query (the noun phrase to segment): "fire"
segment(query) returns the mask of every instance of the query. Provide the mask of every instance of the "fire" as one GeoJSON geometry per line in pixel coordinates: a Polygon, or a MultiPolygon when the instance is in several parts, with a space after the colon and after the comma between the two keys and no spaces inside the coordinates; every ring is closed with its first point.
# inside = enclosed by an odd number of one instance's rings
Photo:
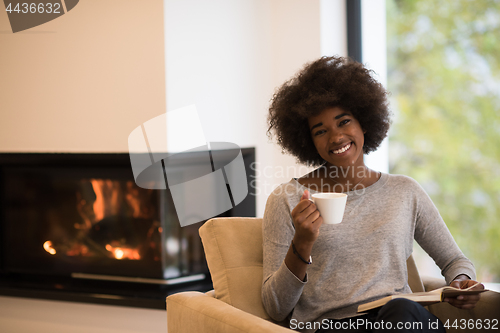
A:
{"type": "Polygon", "coordinates": [[[124,259],[137,260],[141,259],[139,252],[137,249],[118,247],[114,247],[110,244],[105,245],[105,249],[112,253],[115,258],[119,260],[124,259]]]}
{"type": "Polygon", "coordinates": [[[93,202],[94,224],[108,216],[119,215],[120,212],[127,211],[135,218],[149,218],[152,212],[152,210],[146,205],[144,205],[144,200],[148,200],[153,190],[145,190],[137,188],[132,180],[125,183],[125,189],[119,181],[100,179],[89,179],[96,197],[95,201],[93,202]]]}
{"type": "Polygon", "coordinates": [[[43,247],[45,250],[46,251],[52,255],[54,255],[56,254],[56,250],[52,247],[52,242],[49,240],[47,241],[43,244],[43,247]]]}
{"type": "Polygon", "coordinates": [[[114,250],[114,254],[116,259],[122,259],[124,255],[123,249],[122,251],[119,247],[118,249],[116,249],[114,250]]]}
{"type": "MultiPolygon", "coordinates": [[[[141,255],[151,256],[151,252],[143,249],[148,246],[150,250],[155,251],[157,247],[155,240],[156,232],[161,232],[154,203],[156,199],[155,191],[138,188],[133,181],[128,181],[109,179],[101,179],[92,178],[82,180],[82,190],[77,191],[77,209],[82,221],[77,221],[73,227],[78,230],[77,238],[74,244],[66,244],[69,249],[65,255],[74,256],[80,255],[91,256],[98,256],[103,254],[102,249],[97,249],[96,245],[101,246],[106,244],[104,253],[108,257],[116,259],[141,260],[141,255]],[[129,223],[138,232],[145,233],[138,236],[144,238],[143,245],[133,245],[137,247],[133,249],[127,237],[119,237],[115,240],[107,238],[107,229],[117,230],[121,227],[119,223],[129,223]],[[83,240],[93,236],[98,237],[102,236],[106,239],[104,243],[99,242],[88,248],[83,240]],[[140,219],[145,221],[142,223],[151,223],[151,228],[140,226],[140,219]]],[[[138,239],[134,238],[132,243],[136,244],[138,239]]],[[[123,227],[128,228],[128,224],[123,227]]],[[[63,248],[58,248],[60,252],[63,248]]],[[[51,245],[46,245],[51,248],[51,245]]]]}
{"type": "Polygon", "coordinates": [[[96,221],[101,221],[104,217],[112,215],[117,215],[120,209],[119,200],[120,192],[119,183],[111,180],[104,180],[90,179],[96,198],[93,207],[94,212],[96,221]]]}

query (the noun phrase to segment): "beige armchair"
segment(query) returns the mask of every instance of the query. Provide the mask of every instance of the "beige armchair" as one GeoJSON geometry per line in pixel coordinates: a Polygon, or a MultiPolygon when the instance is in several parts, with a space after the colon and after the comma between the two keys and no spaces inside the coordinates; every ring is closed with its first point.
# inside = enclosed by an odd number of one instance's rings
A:
{"type": "MultiPolygon", "coordinates": [[[[199,230],[213,282],[214,290],[206,293],[196,292],[181,292],[167,297],[167,324],[169,333],[192,332],[212,332],[216,333],[231,332],[292,332],[294,331],[273,322],[266,313],[261,302],[262,266],[263,255],[262,244],[262,218],[216,218],[206,222],[199,230]]],[[[460,310],[446,303],[442,303],[430,306],[430,311],[444,321],[460,318],[477,320],[498,318],[500,313],[500,293],[488,291],[482,294],[481,300],[474,310],[460,310]]],[[[411,256],[407,262],[409,276],[408,281],[413,292],[434,289],[444,285],[444,279],[421,279],[411,256]]],[[[480,330],[470,330],[466,332],[480,332],[480,330]]]]}

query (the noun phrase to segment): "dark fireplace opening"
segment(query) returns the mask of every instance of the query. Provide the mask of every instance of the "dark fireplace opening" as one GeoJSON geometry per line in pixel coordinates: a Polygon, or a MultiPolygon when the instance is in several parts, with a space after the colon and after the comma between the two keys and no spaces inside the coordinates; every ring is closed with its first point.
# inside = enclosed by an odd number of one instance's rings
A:
{"type": "MultiPolygon", "coordinates": [[[[157,308],[165,308],[165,296],[183,290],[209,291],[212,287],[198,230],[204,221],[183,227],[179,223],[170,191],[140,188],[135,183],[128,154],[0,154],[0,293],[6,295],[80,301],[157,308]]],[[[255,216],[255,196],[250,185],[249,193],[243,202],[220,216],[255,216]]],[[[251,166],[255,159],[254,148],[242,149],[248,185],[255,175],[251,166]]],[[[181,155],[187,170],[198,162],[201,155],[195,152],[181,155]]]]}

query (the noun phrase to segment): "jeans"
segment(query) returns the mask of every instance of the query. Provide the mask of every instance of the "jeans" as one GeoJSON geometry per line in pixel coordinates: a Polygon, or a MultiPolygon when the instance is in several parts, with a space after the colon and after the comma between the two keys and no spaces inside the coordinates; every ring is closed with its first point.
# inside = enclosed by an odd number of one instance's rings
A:
{"type": "Polygon", "coordinates": [[[418,303],[405,299],[396,299],[389,302],[378,310],[372,311],[364,315],[356,317],[337,320],[329,320],[329,324],[316,331],[316,333],[332,333],[337,332],[348,333],[375,332],[373,333],[384,332],[407,332],[422,333],[439,332],[446,333],[445,329],[441,321],[418,303]]]}

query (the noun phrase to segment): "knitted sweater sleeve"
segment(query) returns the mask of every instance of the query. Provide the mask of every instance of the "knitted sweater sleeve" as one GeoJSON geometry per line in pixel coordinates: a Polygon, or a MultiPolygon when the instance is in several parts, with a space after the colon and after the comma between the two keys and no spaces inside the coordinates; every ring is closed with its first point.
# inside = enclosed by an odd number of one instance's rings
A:
{"type": "Polygon", "coordinates": [[[271,318],[278,321],[284,320],[287,316],[291,314],[301,295],[307,280],[307,274],[304,282],[297,278],[287,267],[284,262],[285,257],[295,232],[291,217],[291,211],[295,205],[290,203],[287,196],[281,191],[276,191],[271,194],[267,202],[263,222],[263,272],[262,301],[265,309],[271,318]]]}
{"type": "Polygon", "coordinates": [[[415,206],[416,213],[415,234],[415,239],[419,244],[430,256],[440,268],[442,274],[445,278],[447,285],[456,277],[461,274],[465,274],[475,281],[476,278],[475,269],[472,263],[462,252],[459,248],[433,202],[424,190],[417,182],[413,180],[414,192],[416,197],[415,206]]]}

